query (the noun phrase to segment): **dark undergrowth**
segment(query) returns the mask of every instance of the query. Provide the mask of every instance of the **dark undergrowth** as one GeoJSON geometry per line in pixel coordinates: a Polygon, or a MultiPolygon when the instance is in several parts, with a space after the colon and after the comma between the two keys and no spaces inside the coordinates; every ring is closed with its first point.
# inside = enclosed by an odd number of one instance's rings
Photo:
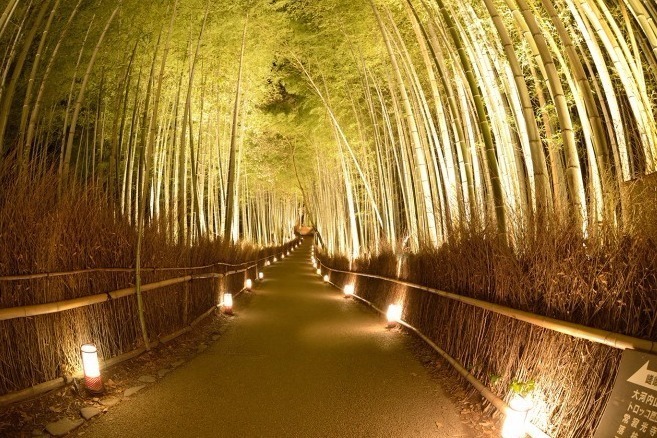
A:
{"type": "MultiPolygon", "coordinates": [[[[69,187],[64,196],[57,196],[57,178],[54,172],[38,178],[20,178],[6,165],[0,173],[0,276],[47,273],[96,268],[134,268],[137,236],[133,226],[114,213],[102,188],[91,185],[69,187]]],[[[86,342],[95,342],[102,357],[109,358],[132,350],[142,345],[135,295],[98,304],[46,315],[0,321],[0,395],[80,371],[79,345],[86,342]]],[[[156,222],[144,231],[142,266],[154,268],[178,268],[166,270],[144,270],[142,276],[143,284],[186,275],[225,271],[232,268],[218,266],[199,270],[186,268],[222,263],[238,264],[274,254],[279,248],[260,248],[245,244],[230,244],[217,240],[202,240],[191,246],[171,243],[159,230],[156,222]]],[[[184,283],[143,293],[149,338],[155,339],[181,329],[216,304],[220,291],[239,291],[247,275],[254,279],[255,270],[246,274],[233,275],[221,280],[205,279],[192,280],[186,293],[184,283]],[[185,294],[188,298],[187,306],[182,305],[185,294]]],[[[52,302],[102,293],[133,286],[135,282],[134,272],[95,272],[17,281],[0,281],[0,308],[6,308],[52,302]]]]}
{"type": "MultiPolygon", "coordinates": [[[[353,270],[395,278],[559,319],[657,341],[657,248],[652,240],[638,236],[621,235],[607,230],[585,240],[571,227],[552,226],[516,238],[517,248],[513,249],[490,233],[464,233],[436,250],[424,250],[416,254],[395,255],[391,252],[361,258],[353,263],[353,270]]],[[[381,308],[393,302],[403,302],[405,320],[420,329],[500,396],[509,399],[512,385],[529,387],[534,384],[532,421],[551,436],[562,438],[582,438],[592,436],[612,388],[621,354],[620,350],[567,336],[431,294],[378,280],[335,273],[330,278],[339,285],[351,280],[356,282],[357,292],[381,308]]],[[[331,257],[321,253],[320,257],[331,267],[348,270],[350,262],[344,257],[331,257]]]]}

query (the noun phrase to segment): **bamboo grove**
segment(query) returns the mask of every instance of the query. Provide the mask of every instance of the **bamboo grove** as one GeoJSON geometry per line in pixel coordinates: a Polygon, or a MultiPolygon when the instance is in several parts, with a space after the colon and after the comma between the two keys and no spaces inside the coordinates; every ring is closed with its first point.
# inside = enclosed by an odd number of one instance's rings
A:
{"type": "Polygon", "coordinates": [[[257,56],[256,33],[249,28],[247,9],[238,5],[219,14],[211,2],[156,2],[144,6],[136,2],[26,1],[11,0],[0,5],[0,37],[2,52],[0,99],[0,153],[5,161],[13,160],[21,177],[58,173],[57,193],[62,197],[73,184],[91,184],[104,187],[109,208],[134,225],[155,224],[174,243],[192,244],[202,237],[253,240],[265,245],[278,244],[291,237],[298,197],[283,185],[270,184],[249,169],[248,120],[261,93],[253,84],[252,58],[257,56]]]}
{"type": "MultiPolygon", "coordinates": [[[[203,248],[208,240],[248,241],[262,246],[286,243],[299,221],[315,227],[325,255],[341,267],[394,276],[477,298],[633,336],[655,339],[657,273],[654,243],[637,235],[646,232],[633,218],[632,192],[637,186],[654,190],[657,167],[657,9],[653,0],[259,0],[247,1],[173,0],[0,0],[0,179],[46,187],[61,200],[87,186],[102,193],[102,209],[139,236],[163,235],[169,248],[203,248]]],[[[542,337],[549,349],[522,337],[531,330],[499,318],[490,324],[486,315],[428,300],[409,310],[409,317],[423,320],[428,333],[458,334],[441,342],[466,364],[483,354],[468,340],[483,342],[492,326],[498,335],[489,342],[478,377],[509,370],[499,381],[510,384],[513,372],[528,377],[555,372],[562,357],[587,357],[589,370],[597,374],[603,392],[610,386],[619,355],[606,349],[587,354],[586,347],[565,338],[542,337]],[[501,351],[512,339],[518,354],[501,351]],[[529,358],[522,350],[546,354],[539,359],[529,358]]],[[[559,436],[577,437],[594,430],[605,397],[595,398],[570,374],[578,391],[564,390],[558,375],[536,383],[552,389],[542,425],[559,436]]],[[[98,259],[102,246],[69,251],[98,259]]],[[[111,235],[88,240],[112,246],[111,235]]],[[[56,259],[61,247],[44,250],[56,259]]],[[[13,231],[0,228],[3,239],[13,231]]],[[[64,205],[80,205],[70,198],[64,205]]]]}
{"type": "Polygon", "coordinates": [[[323,78],[328,67],[296,60],[312,88],[325,105],[339,152],[335,160],[343,175],[337,176],[319,167],[314,197],[319,227],[330,251],[356,256],[364,251],[377,251],[383,243],[396,250],[438,246],[464,229],[494,228],[515,247],[520,233],[540,226],[547,220],[573,224],[587,237],[606,227],[629,231],[623,187],[633,180],[656,170],[657,126],[655,121],[657,73],[657,10],[651,1],[487,0],[472,2],[409,0],[397,2],[365,2],[361,11],[373,32],[349,36],[355,47],[346,55],[352,70],[348,97],[333,89],[323,78]],[[334,188],[339,187],[343,196],[334,200],[334,188]]]}
{"type": "Polygon", "coordinates": [[[118,3],[9,0],[1,9],[0,38],[3,44],[0,128],[0,153],[14,158],[22,174],[57,169],[60,194],[71,180],[103,184],[112,207],[133,223],[155,221],[174,240],[190,243],[202,235],[256,238],[267,244],[281,241],[283,223],[294,223],[299,205],[304,202],[331,251],[357,255],[384,245],[415,250],[423,244],[436,247],[461,229],[494,227],[514,245],[519,232],[540,225],[545,218],[574,223],[587,236],[604,225],[627,229],[622,188],[627,181],[655,171],[657,148],[656,100],[657,34],[654,5],[648,1],[484,0],[480,2],[416,1],[313,4],[287,1],[226,6],[211,2],[118,3]],[[266,111],[292,96],[293,117],[273,117],[266,111]],[[291,177],[292,153],[279,153],[292,142],[300,152],[291,177]],[[265,156],[276,156],[275,171],[265,156]]]}

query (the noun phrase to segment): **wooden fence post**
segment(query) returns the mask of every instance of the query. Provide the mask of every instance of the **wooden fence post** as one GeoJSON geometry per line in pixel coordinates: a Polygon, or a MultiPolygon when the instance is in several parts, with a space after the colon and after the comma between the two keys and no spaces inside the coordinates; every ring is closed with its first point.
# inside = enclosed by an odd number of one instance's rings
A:
{"type": "Polygon", "coordinates": [[[183,282],[183,293],[184,291],[183,300],[183,321],[184,327],[188,325],[189,300],[190,283],[191,280],[183,282]]]}

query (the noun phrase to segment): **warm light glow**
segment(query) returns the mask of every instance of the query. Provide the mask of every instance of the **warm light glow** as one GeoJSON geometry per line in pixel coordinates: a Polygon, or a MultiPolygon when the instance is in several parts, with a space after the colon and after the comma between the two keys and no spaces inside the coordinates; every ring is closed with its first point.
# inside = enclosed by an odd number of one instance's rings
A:
{"type": "Polygon", "coordinates": [[[402,309],[401,305],[397,304],[390,304],[387,311],[386,315],[387,317],[388,323],[395,323],[400,321],[402,316],[402,309]]]}
{"type": "Polygon", "coordinates": [[[321,276],[322,275],[321,268],[317,268],[316,273],[321,276]]]}
{"type": "Polygon", "coordinates": [[[353,295],[355,291],[355,287],[354,284],[346,284],[343,289],[344,295],[348,297],[349,296],[353,295]]]}
{"type": "Polygon", "coordinates": [[[251,290],[253,286],[253,283],[251,279],[246,279],[245,281],[244,288],[247,290],[251,290]]]}
{"type": "Polygon", "coordinates": [[[264,278],[264,274],[261,270],[258,274],[258,278],[259,280],[263,280],[264,278]]]}
{"type": "Polygon", "coordinates": [[[277,257],[274,257],[273,262],[277,262],[278,261],[277,257]]]}
{"type": "Polygon", "coordinates": [[[526,424],[525,426],[528,411],[532,408],[532,401],[517,394],[514,395],[509,404],[510,409],[507,413],[502,431],[502,438],[524,438],[526,435],[526,424]]]}
{"type": "Polygon", "coordinates": [[[223,307],[227,309],[232,309],[233,305],[233,297],[231,293],[226,293],[224,294],[223,303],[223,307]]]}
{"type": "Polygon", "coordinates": [[[100,371],[98,358],[97,353],[97,347],[93,344],[85,344],[81,346],[81,350],[83,366],[84,374],[86,377],[90,377],[94,378],[100,376],[100,371]]]}
{"type": "Polygon", "coordinates": [[[270,264],[271,264],[269,260],[268,259],[265,263],[265,266],[270,266],[270,264]]]}
{"type": "Polygon", "coordinates": [[[330,275],[326,274],[323,276],[323,280],[325,283],[329,282],[329,276],[330,275]]]}
{"type": "Polygon", "coordinates": [[[96,345],[92,344],[83,344],[81,347],[81,354],[83,367],[85,386],[90,392],[102,392],[103,388],[103,385],[101,377],[96,345]]]}

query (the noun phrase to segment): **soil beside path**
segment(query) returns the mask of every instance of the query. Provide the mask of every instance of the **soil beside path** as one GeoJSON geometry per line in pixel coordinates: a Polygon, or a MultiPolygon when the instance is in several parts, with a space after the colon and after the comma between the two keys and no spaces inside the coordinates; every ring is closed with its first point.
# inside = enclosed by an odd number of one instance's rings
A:
{"type": "Polygon", "coordinates": [[[439,386],[409,347],[409,338],[394,330],[386,330],[380,316],[359,303],[344,299],[337,290],[322,283],[309,264],[310,241],[306,240],[290,257],[266,269],[266,280],[257,285],[254,293],[237,299],[235,305],[235,317],[219,340],[193,359],[171,372],[157,384],[148,387],[79,430],[86,437],[437,437],[477,437],[474,432],[462,424],[458,408],[439,386]]]}

